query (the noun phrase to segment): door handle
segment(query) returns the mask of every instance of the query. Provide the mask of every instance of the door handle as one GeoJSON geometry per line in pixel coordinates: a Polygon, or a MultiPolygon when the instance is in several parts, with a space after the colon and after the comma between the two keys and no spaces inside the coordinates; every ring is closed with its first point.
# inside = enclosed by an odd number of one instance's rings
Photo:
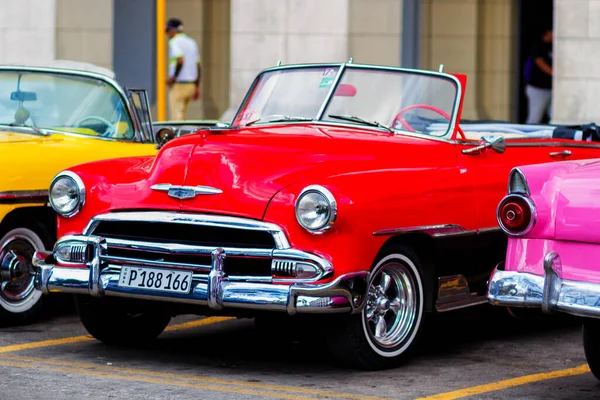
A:
{"type": "Polygon", "coordinates": [[[572,153],[570,150],[562,150],[564,151],[552,152],[549,153],[550,157],[560,157],[565,158],[573,154],[572,153]]]}

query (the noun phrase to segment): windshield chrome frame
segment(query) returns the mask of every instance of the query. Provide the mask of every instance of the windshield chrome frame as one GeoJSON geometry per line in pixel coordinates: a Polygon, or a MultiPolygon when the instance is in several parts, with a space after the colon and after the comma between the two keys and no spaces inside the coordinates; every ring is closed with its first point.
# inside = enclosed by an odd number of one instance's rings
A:
{"type": "MultiPolygon", "coordinates": [[[[323,120],[323,116],[332,99],[336,89],[346,69],[356,69],[375,70],[397,72],[419,75],[433,76],[440,78],[444,78],[454,83],[456,90],[456,94],[448,129],[444,135],[440,136],[429,135],[425,133],[411,132],[391,128],[398,134],[405,134],[450,142],[458,124],[458,114],[462,97],[462,86],[458,78],[453,75],[441,72],[418,69],[413,69],[397,67],[349,63],[316,63],[314,64],[293,64],[277,66],[265,69],[259,73],[254,80],[239,106],[237,111],[232,120],[232,127],[238,128],[244,125],[233,125],[242,111],[244,110],[260,79],[267,73],[284,70],[319,68],[337,68],[337,72],[332,84],[319,110],[313,120],[315,122],[348,126],[350,123],[339,123],[335,121],[323,120]]],[[[352,126],[357,126],[364,127],[359,124],[352,124],[352,126]]],[[[378,130],[385,130],[382,128],[374,127],[378,130]]]]}
{"type": "Polygon", "coordinates": [[[134,129],[134,136],[130,139],[125,139],[98,137],[90,135],[79,134],[74,132],[69,132],[45,128],[38,128],[42,130],[73,136],[113,141],[144,143],[155,143],[154,137],[152,137],[150,142],[144,140],[143,131],[126,94],[124,89],[120,86],[116,80],[109,76],[94,72],[62,68],[17,66],[13,65],[3,66],[0,65],[0,72],[10,71],[19,72],[47,73],[49,74],[66,75],[78,77],[84,77],[103,81],[111,86],[116,90],[124,104],[134,129]]]}

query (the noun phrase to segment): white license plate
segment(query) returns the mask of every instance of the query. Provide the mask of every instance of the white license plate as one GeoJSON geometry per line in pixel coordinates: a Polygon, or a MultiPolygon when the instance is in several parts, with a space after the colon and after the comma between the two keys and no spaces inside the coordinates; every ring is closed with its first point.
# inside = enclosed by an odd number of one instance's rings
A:
{"type": "Polygon", "coordinates": [[[169,292],[185,293],[189,293],[192,282],[192,272],[141,267],[129,266],[122,266],[118,285],[122,287],[169,292]]]}

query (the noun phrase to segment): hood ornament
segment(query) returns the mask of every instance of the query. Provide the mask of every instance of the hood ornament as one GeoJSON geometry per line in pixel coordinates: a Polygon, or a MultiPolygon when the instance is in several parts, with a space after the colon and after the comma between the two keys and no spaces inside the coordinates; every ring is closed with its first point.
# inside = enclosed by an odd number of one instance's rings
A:
{"type": "Polygon", "coordinates": [[[184,199],[189,199],[194,198],[198,195],[207,195],[220,194],[224,192],[220,189],[207,186],[183,186],[167,184],[156,184],[150,187],[152,190],[161,191],[167,192],[168,196],[183,200],[184,199]]]}

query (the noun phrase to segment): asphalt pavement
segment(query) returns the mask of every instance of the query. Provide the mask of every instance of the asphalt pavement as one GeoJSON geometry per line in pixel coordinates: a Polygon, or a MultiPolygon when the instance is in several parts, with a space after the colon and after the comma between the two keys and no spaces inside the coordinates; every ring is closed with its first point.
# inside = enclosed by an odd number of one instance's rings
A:
{"type": "Polygon", "coordinates": [[[544,318],[527,321],[519,321],[507,316],[504,310],[485,305],[473,309],[439,315],[430,320],[419,350],[411,361],[396,369],[371,372],[351,370],[335,364],[321,340],[324,332],[317,326],[290,332],[282,328],[266,331],[256,328],[252,319],[207,318],[192,316],[177,316],[155,343],[145,348],[123,348],[106,346],[88,337],[68,301],[45,320],[31,325],[0,328],[0,399],[107,399],[244,399],[267,398],[298,399],[320,398],[371,399],[452,399],[456,398],[491,399],[587,399],[600,398],[600,384],[589,371],[583,354],[580,321],[574,318],[544,318]]]}

